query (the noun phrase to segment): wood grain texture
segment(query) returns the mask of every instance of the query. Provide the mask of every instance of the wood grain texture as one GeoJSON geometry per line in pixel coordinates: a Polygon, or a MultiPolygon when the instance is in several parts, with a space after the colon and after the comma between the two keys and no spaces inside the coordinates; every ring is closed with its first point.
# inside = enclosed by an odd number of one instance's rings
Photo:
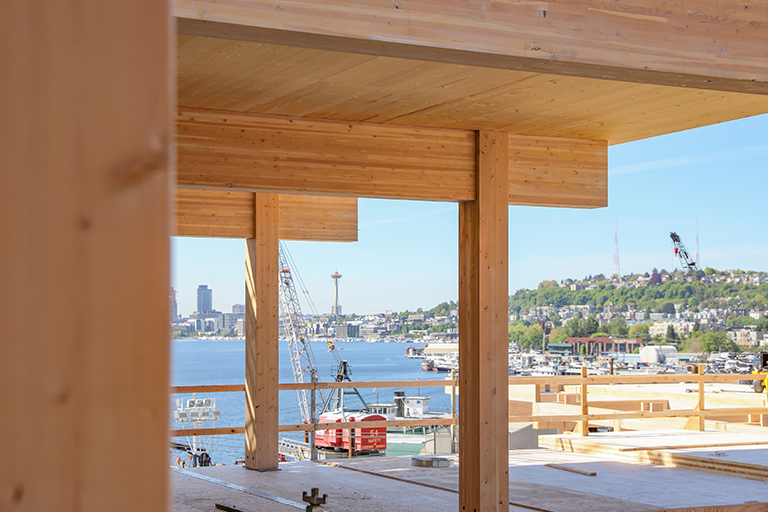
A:
{"type": "Polygon", "coordinates": [[[176,220],[174,236],[240,238],[254,238],[254,204],[253,193],[244,192],[184,189],[176,188],[174,192],[176,220]]]}
{"type": "Polygon", "coordinates": [[[598,472],[586,471],[582,470],[569,466],[562,465],[558,464],[546,464],[543,466],[550,468],[574,473],[586,476],[596,476],[598,472]]]}
{"type": "Polygon", "coordinates": [[[354,197],[339,197],[280,194],[278,202],[279,206],[279,236],[281,240],[327,241],[339,242],[356,242],[358,238],[358,200],[354,197]]]}
{"type": "Polygon", "coordinates": [[[442,2],[357,2],[353,0],[308,0],[291,2],[290,8],[280,8],[271,0],[174,0],[174,11],[180,33],[247,41],[264,42],[330,50],[556,74],[739,92],[768,93],[768,5],[761,2],[746,3],[735,0],[695,0],[669,3],[658,0],[636,0],[619,4],[594,0],[567,0],[531,2],[500,0],[492,3],[442,2]]]}
{"type": "Polygon", "coordinates": [[[3,397],[0,427],[4,461],[0,468],[0,511],[74,510],[92,512],[105,510],[158,512],[168,510],[169,269],[169,187],[171,171],[171,38],[168,5],[154,0],[59,0],[52,2],[4,2],[0,26],[0,174],[4,183],[0,187],[0,318],[4,324],[0,353],[0,387],[3,397]]]}
{"type": "Polygon", "coordinates": [[[529,136],[509,134],[509,203],[514,205],[547,206],[567,205],[569,207],[595,208],[608,206],[608,177],[607,144],[603,141],[597,141],[529,136]]]}
{"type": "MultiPolygon", "coordinates": [[[[253,193],[243,192],[176,188],[175,193],[175,236],[234,238],[250,238],[254,236],[254,224],[253,193]]],[[[278,235],[281,240],[327,241],[352,242],[357,241],[357,198],[280,194],[278,200],[279,218],[278,235]]]]}
{"type": "MultiPolygon", "coordinates": [[[[588,388],[586,382],[583,381],[587,376],[587,368],[582,366],[581,373],[582,383],[580,387],[580,399],[581,415],[586,417],[589,413],[588,394],[588,388]]],[[[589,425],[588,420],[586,419],[579,421],[576,431],[580,436],[588,436],[589,430],[589,425]]]]}
{"type": "Polygon", "coordinates": [[[178,39],[178,103],[183,106],[267,114],[470,130],[489,129],[519,134],[607,141],[610,145],[698,127],[768,112],[768,96],[625,82],[455,64],[443,61],[425,61],[201,37],[180,35],[178,39]]]}
{"type": "Polygon", "coordinates": [[[183,187],[256,191],[271,191],[363,197],[457,201],[474,199],[474,134],[458,130],[440,130],[358,123],[341,123],[332,121],[187,109],[183,108],[179,111],[178,132],[178,161],[177,184],[183,187]]]}
{"type": "MultiPolygon", "coordinates": [[[[476,161],[468,156],[475,148],[474,131],[407,128],[393,125],[358,123],[190,109],[180,109],[178,183],[180,187],[200,187],[231,190],[219,192],[205,190],[177,192],[178,233],[193,236],[240,236],[250,230],[249,201],[243,190],[276,190],[306,193],[462,201],[475,198],[476,161]]],[[[607,147],[605,142],[553,137],[538,137],[509,134],[509,204],[593,208],[607,205],[607,147]]],[[[280,194],[280,239],[356,240],[356,212],[352,202],[293,194],[280,194]],[[323,218],[313,214],[320,209],[323,218]]]]}
{"type": "Polygon", "coordinates": [[[459,345],[459,358],[462,369],[459,375],[459,428],[461,439],[459,446],[459,510],[507,511],[509,498],[508,455],[508,372],[507,365],[508,335],[507,330],[508,242],[508,138],[506,133],[479,132],[477,136],[477,200],[459,204],[459,336],[462,341],[459,345]]]}
{"type": "Polygon", "coordinates": [[[254,194],[255,237],[246,240],[246,325],[245,398],[246,408],[245,441],[246,467],[253,469],[275,469],[278,463],[279,395],[278,391],[279,349],[278,329],[279,309],[278,284],[278,234],[277,230],[278,202],[277,194],[254,194]]]}

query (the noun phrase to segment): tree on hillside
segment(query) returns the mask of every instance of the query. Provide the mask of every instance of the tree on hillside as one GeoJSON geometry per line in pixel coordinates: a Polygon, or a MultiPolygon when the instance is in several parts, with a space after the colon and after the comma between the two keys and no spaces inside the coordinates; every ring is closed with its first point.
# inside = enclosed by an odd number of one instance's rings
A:
{"type": "Polygon", "coordinates": [[[667,341],[677,341],[678,339],[677,334],[673,326],[674,325],[669,324],[667,328],[666,337],[667,341]]]}
{"type": "Polygon", "coordinates": [[[523,340],[523,348],[528,349],[541,349],[543,344],[543,338],[544,332],[542,328],[537,324],[532,324],[525,329],[523,340]]]}
{"type": "Polygon", "coordinates": [[[629,332],[629,328],[626,321],[625,317],[622,315],[618,315],[614,320],[605,325],[607,331],[614,337],[625,337],[629,332]]]}
{"type": "Polygon", "coordinates": [[[664,303],[663,303],[658,312],[661,313],[669,315],[674,315],[676,310],[674,304],[671,302],[666,302],[664,303]]]}
{"type": "Polygon", "coordinates": [[[563,327],[563,331],[566,337],[571,338],[577,337],[581,337],[582,332],[583,332],[581,323],[582,323],[580,319],[574,317],[566,322],[563,327]]]}
{"type": "Polygon", "coordinates": [[[599,330],[599,324],[596,319],[592,315],[585,320],[584,326],[584,337],[588,337],[599,330]]]}
{"type": "Polygon", "coordinates": [[[649,334],[650,322],[643,322],[639,323],[635,323],[629,327],[629,336],[635,338],[648,338],[649,334]]]}
{"type": "Polygon", "coordinates": [[[515,343],[521,349],[522,340],[524,336],[526,326],[524,322],[519,321],[513,323],[509,325],[508,329],[509,335],[509,343],[515,343]]]}
{"type": "Polygon", "coordinates": [[[565,343],[566,336],[564,330],[561,328],[555,328],[550,335],[550,343],[556,343],[558,344],[565,343]]]}
{"type": "Polygon", "coordinates": [[[696,332],[692,332],[685,345],[685,350],[693,352],[733,352],[737,353],[741,351],[740,347],[730,340],[725,332],[721,331],[700,331],[696,332]]]}

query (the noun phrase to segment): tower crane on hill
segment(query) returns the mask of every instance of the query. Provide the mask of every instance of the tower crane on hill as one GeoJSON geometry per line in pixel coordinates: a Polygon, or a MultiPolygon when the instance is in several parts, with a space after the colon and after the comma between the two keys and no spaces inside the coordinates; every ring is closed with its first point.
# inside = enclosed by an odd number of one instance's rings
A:
{"type": "MultiPolygon", "coordinates": [[[[304,289],[299,273],[291,270],[295,266],[284,244],[280,241],[278,250],[279,254],[279,294],[280,316],[289,350],[294,380],[297,384],[310,382],[317,378],[317,366],[308,337],[307,326],[304,321],[294,281],[294,274],[304,289]]],[[[317,391],[320,401],[323,405],[322,413],[332,407],[343,409],[344,401],[344,394],[356,394],[366,409],[367,405],[357,389],[345,390],[339,389],[333,391],[327,399],[321,391],[317,391]]],[[[351,371],[347,361],[341,359],[333,343],[328,340],[328,349],[333,354],[336,364],[334,377],[336,381],[350,380],[349,375],[351,371]]],[[[303,422],[309,423],[313,422],[313,413],[310,409],[309,390],[297,390],[299,405],[303,422]]],[[[307,293],[310,306],[314,309],[312,302],[307,293]]]]}

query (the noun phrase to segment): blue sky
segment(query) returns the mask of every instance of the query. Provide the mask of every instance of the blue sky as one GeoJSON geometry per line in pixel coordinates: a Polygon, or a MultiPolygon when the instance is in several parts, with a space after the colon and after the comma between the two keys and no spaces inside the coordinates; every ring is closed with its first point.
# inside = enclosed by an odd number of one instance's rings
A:
{"type": "MultiPolygon", "coordinates": [[[[768,271],[768,232],[765,228],[768,184],[768,114],[751,118],[609,147],[609,207],[595,210],[558,209],[514,206],[509,208],[509,289],[534,288],[544,279],[582,278],[588,275],[613,272],[614,228],[617,224],[621,274],[676,267],[668,231],[677,231],[692,254],[696,253],[696,217],[699,221],[699,248],[702,267],[768,271]]],[[[456,204],[361,199],[359,203],[359,241],[355,243],[286,242],[318,312],[329,313],[333,300],[332,272],[341,272],[340,301],[345,314],[426,309],[458,297],[458,209],[456,204]]],[[[227,312],[244,300],[244,240],[174,238],[172,242],[172,284],[176,290],[180,314],[187,315],[196,309],[196,288],[201,283],[213,288],[214,308],[227,312]]],[[[301,303],[305,312],[311,312],[308,304],[301,303]]]]}

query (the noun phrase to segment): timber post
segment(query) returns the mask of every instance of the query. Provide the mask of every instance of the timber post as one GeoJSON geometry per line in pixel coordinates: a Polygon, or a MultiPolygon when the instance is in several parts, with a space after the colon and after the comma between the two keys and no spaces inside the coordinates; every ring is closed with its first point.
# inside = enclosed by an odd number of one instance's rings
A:
{"type": "Polygon", "coordinates": [[[246,445],[246,468],[264,470],[276,469],[278,461],[278,408],[279,404],[278,383],[279,355],[278,332],[279,307],[278,288],[278,248],[277,195],[257,193],[254,197],[254,237],[246,240],[246,389],[245,393],[246,409],[245,441],[246,445]]]}
{"type": "Polygon", "coordinates": [[[460,367],[459,428],[461,439],[459,446],[459,509],[463,511],[507,511],[509,506],[508,453],[508,325],[508,138],[506,133],[481,131],[477,138],[477,195],[474,201],[462,202],[459,206],[459,326],[460,333],[459,358],[460,367]]]}

